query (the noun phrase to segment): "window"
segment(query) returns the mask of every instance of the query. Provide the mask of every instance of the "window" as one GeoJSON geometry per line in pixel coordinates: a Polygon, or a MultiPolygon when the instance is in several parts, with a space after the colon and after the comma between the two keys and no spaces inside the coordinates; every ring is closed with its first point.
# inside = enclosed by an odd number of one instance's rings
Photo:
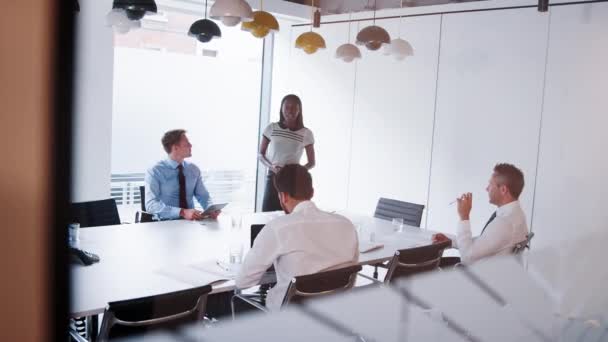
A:
{"type": "Polygon", "coordinates": [[[140,208],[139,187],[143,182],[145,171],[159,160],[167,157],[159,141],[165,131],[178,128],[186,129],[193,146],[193,157],[189,160],[201,167],[205,184],[215,202],[231,202],[231,207],[241,211],[254,211],[255,191],[263,40],[253,38],[238,27],[221,26],[222,38],[203,45],[186,34],[190,26],[201,15],[184,11],[164,11],[155,16],[144,18],[141,28],[122,35],[115,33],[114,41],[113,119],[112,126],[112,195],[116,200],[123,218],[134,217],[134,213],[140,208]]]}

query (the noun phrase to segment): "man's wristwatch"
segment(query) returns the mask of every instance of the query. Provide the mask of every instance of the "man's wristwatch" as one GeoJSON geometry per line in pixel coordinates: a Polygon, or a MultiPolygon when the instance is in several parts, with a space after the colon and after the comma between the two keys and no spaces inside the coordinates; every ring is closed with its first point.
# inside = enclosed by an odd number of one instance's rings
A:
{"type": "Polygon", "coordinates": [[[179,216],[183,218],[185,217],[185,209],[181,208],[180,209],[179,216]]]}

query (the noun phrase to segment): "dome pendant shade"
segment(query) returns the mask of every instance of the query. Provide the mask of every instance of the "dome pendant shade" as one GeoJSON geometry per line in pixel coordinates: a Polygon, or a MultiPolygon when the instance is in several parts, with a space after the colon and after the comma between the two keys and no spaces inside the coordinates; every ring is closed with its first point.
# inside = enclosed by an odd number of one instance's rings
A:
{"type": "Polygon", "coordinates": [[[386,30],[381,27],[374,25],[363,28],[357,35],[356,40],[356,45],[365,45],[367,49],[373,51],[377,50],[384,44],[390,44],[391,41],[390,36],[386,30]]]}
{"type": "Polygon", "coordinates": [[[113,10],[124,10],[128,19],[134,21],[142,19],[146,13],[157,13],[157,6],[154,0],[113,0],[113,10]]]}
{"type": "Polygon", "coordinates": [[[358,47],[353,44],[348,43],[342,45],[337,48],[336,53],[336,58],[342,59],[344,61],[348,63],[353,61],[355,59],[360,59],[361,57],[361,53],[358,47]]]}
{"type": "Polygon", "coordinates": [[[221,38],[221,31],[218,25],[214,22],[208,19],[202,19],[194,22],[191,26],[187,35],[195,37],[202,43],[206,43],[210,41],[215,38],[221,38]]]}
{"type": "Polygon", "coordinates": [[[253,36],[258,38],[262,38],[266,36],[269,32],[276,32],[279,30],[279,26],[278,22],[275,17],[271,14],[267,12],[263,11],[254,11],[253,14],[253,21],[249,22],[243,22],[241,26],[242,30],[251,32],[253,36]]]}
{"type": "Polygon", "coordinates": [[[391,55],[397,60],[402,60],[409,56],[413,56],[414,52],[413,48],[409,42],[400,38],[398,38],[391,41],[391,44],[385,45],[383,54],[387,55],[391,55]]]}
{"type": "Polygon", "coordinates": [[[212,6],[210,10],[210,16],[212,19],[221,20],[224,25],[229,26],[234,26],[241,22],[248,22],[253,20],[253,12],[249,4],[243,0],[217,0],[212,6]]]}
{"type": "Polygon", "coordinates": [[[296,39],[296,48],[300,48],[304,50],[307,54],[311,54],[315,53],[319,49],[325,49],[326,45],[324,40],[322,36],[314,32],[310,31],[302,34],[296,39]]]}

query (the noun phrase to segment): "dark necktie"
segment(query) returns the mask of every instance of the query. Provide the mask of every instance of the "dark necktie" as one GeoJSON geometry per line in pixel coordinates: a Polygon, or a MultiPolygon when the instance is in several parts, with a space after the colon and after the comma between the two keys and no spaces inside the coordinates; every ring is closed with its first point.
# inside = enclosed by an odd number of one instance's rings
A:
{"type": "Polygon", "coordinates": [[[183,171],[183,165],[179,164],[177,168],[178,168],[179,193],[179,204],[180,208],[187,209],[188,209],[187,201],[186,196],[186,184],[185,177],[183,171]]]}
{"type": "Polygon", "coordinates": [[[489,219],[485,225],[483,229],[481,234],[479,235],[482,235],[487,227],[496,217],[496,212],[494,212],[489,219]]]}

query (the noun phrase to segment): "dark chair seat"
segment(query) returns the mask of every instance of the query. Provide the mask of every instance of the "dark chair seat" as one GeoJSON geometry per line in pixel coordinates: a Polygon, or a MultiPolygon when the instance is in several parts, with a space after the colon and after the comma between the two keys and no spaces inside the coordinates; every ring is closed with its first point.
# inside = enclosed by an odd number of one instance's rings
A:
{"type": "Polygon", "coordinates": [[[442,258],[443,251],[451,246],[451,241],[444,241],[446,242],[436,243],[431,245],[401,250],[397,251],[391,260],[388,265],[388,270],[384,280],[384,284],[390,284],[396,279],[431,271],[438,269],[442,258]]]}
{"type": "MultiPolygon", "coordinates": [[[[351,289],[354,285],[357,277],[357,273],[361,271],[362,267],[358,264],[353,266],[345,267],[332,270],[294,277],[289,285],[282,303],[282,307],[292,304],[298,304],[308,299],[335,294],[351,289]]],[[[262,311],[267,311],[266,307],[260,304],[259,300],[257,300],[250,295],[244,295],[236,294],[232,299],[232,308],[233,320],[235,316],[235,300],[238,299],[262,311]]]]}
{"type": "Polygon", "coordinates": [[[109,303],[104,313],[98,341],[104,342],[115,338],[144,333],[155,329],[175,329],[184,324],[203,320],[208,295],[212,289],[210,285],[159,295],[109,303]]]}

